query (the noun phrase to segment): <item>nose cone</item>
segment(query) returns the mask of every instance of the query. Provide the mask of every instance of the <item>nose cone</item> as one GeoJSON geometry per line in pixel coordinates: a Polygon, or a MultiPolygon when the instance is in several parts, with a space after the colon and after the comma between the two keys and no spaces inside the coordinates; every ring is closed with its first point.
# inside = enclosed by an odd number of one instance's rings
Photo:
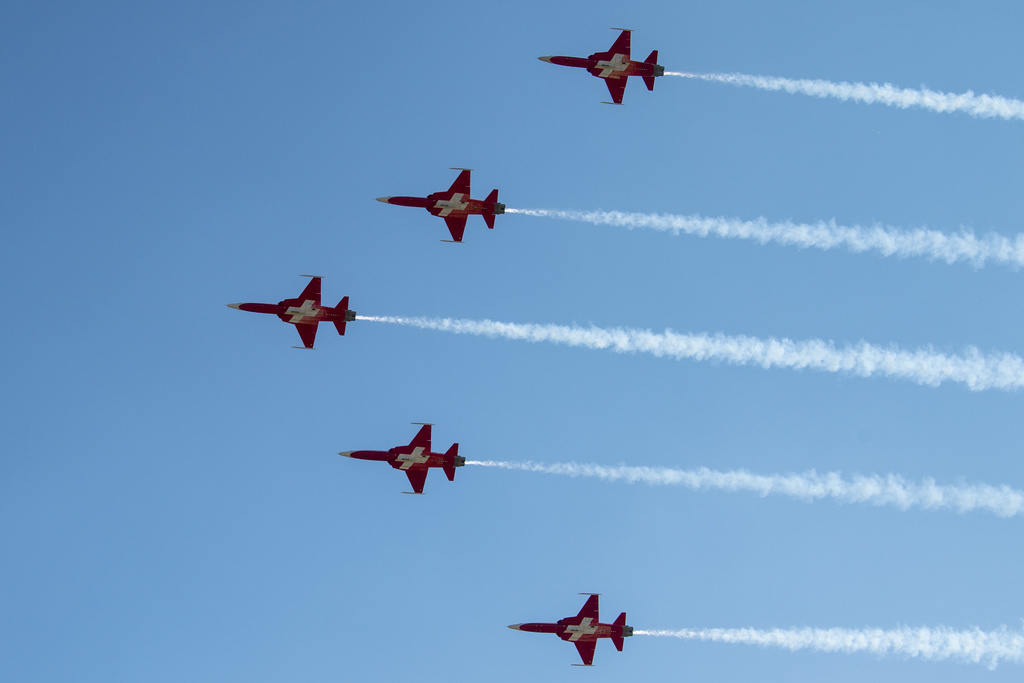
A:
{"type": "Polygon", "coordinates": [[[341,456],[351,458],[353,452],[349,451],[351,452],[341,452],[337,453],[341,456]]]}
{"type": "Polygon", "coordinates": [[[552,56],[539,56],[538,59],[545,62],[551,63],[552,56]]]}
{"type": "Polygon", "coordinates": [[[234,303],[226,305],[229,307],[237,310],[241,310],[241,303],[234,303]]]}
{"type": "Polygon", "coordinates": [[[508,628],[515,630],[521,630],[521,628],[520,628],[522,624],[512,624],[514,625],[509,625],[508,628]]]}
{"type": "Polygon", "coordinates": [[[385,203],[390,203],[391,197],[380,197],[375,199],[377,200],[377,201],[385,203]]]}

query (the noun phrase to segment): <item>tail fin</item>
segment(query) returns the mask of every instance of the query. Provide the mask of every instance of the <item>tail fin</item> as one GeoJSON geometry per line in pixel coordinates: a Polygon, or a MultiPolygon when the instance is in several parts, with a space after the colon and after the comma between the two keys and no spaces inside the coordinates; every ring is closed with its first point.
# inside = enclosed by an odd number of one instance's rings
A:
{"type": "Polygon", "coordinates": [[[443,470],[450,481],[454,481],[456,464],[455,464],[458,453],[459,443],[454,443],[445,454],[445,463],[443,470]]]}
{"type": "MultiPolygon", "coordinates": [[[[623,650],[624,640],[620,630],[619,635],[613,635],[611,638],[617,650],[621,652],[623,650]]],[[[625,626],[626,622],[626,613],[622,612],[617,619],[613,622],[613,626],[625,626]]]]}
{"type": "MultiPolygon", "coordinates": [[[[345,336],[346,326],[346,320],[335,320],[334,323],[339,335],[345,336]]],[[[336,308],[344,312],[348,310],[349,300],[349,296],[344,296],[336,308]]]]}
{"type": "MultiPolygon", "coordinates": [[[[489,229],[493,229],[495,222],[495,214],[484,214],[483,217],[489,229]]],[[[497,203],[498,197],[498,189],[494,189],[485,199],[486,202],[490,202],[497,203]]]]}
{"type": "MultiPolygon", "coordinates": [[[[655,83],[655,77],[651,76],[642,77],[648,90],[653,92],[655,83]]],[[[654,50],[645,61],[645,63],[657,65],[658,54],[658,50],[654,50]]]]}

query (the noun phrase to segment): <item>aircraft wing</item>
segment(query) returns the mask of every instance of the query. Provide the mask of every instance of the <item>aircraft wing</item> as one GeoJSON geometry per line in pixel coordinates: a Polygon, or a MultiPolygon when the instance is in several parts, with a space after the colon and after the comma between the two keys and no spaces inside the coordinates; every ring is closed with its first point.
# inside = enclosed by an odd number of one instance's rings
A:
{"type": "Polygon", "coordinates": [[[631,41],[631,30],[622,30],[622,32],[612,45],[608,52],[612,57],[616,54],[622,54],[626,59],[630,59],[631,41]]]}
{"type": "Polygon", "coordinates": [[[298,298],[300,301],[312,300],[314,301],[314,305],[319,307],[321,302],[321,277],[313,277],[299,296],[298,298]]]}
{"type": "Polygon", "coordinates": [[[432,425],[428,424],[424,424],[410,443],[409,446],[414,449],[419,447],[423,448],[425,452],[430,453],[431,451],[431,441],[432,425]]]}
{"type": "Polygon", "coordinates": [[[596,640],[592,640],[590,641],[575,641],[574,643],[585,666],[592,666],[596,645],[596,640]]]}
{"type": "Polygon", "coordinates": [[[620,78],[603,78],[606,84],[612,99],[615,104],[621,104],[628,79],[625,77],[620,78]]]}
{"type": "Polygon", "coordinates": [[[408,469],[406,472],[410,483],[415,493],[422,494],[428,470],[426,469],[408,469]]]}
{"type": "Polygon", "coordinates": [[[305,323],[295,324],[304,346],[307,348],[313,348],[318,326],[318,323],[314,322],[314,323],[305,323]]]}
{"type": "Polygon", "coordinates": [[[453,241],[458,242],[462,241],[463,236],[467,221],[467,215],[455,216],[450,215],[443,217],[446,223],[452,237],[453,241]]]}
{"type": "Polygon", "coordinates": [[[596,594],[591,594],[588,598],[584,605],[577,616],[580,619],[591,618],[595,624],[599,621],[599,596],[596,594]]]}
{"type": "Polygon", "coordinates": [[[448,190],[449,197],[456,193],[460,193],[468,197],[470,196],[470,182],[471,172],[468,170],[461,170],[459,175],[448,190]]]}

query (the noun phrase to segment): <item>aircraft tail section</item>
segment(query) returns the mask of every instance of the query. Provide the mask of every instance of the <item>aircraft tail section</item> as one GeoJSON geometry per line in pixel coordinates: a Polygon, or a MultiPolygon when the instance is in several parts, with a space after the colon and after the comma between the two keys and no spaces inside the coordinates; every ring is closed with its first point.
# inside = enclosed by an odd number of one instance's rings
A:
{"type": "MultiPolygon", "coordinates": [[[[655,83],[655,76],[644,76],[643,80],[648,90],[653,92],[655,83]]],[[[658,54],[658,50],[654,50],[645,61],[645,63],[657,66],[658,54]]],[[[656,76],[658,70],[655,70],[656,76]]]]}
{"type": "Polygon", "coordinates": [[[342,320],[335,320],[334,324],[339,334],[343,336],[346,330],[346,323],[349,321],[355,320],[356,314],[354,311],[349,310],[349,296],[344,296],[335,308],[344,315],[342,320]]]}
{"type": "Polygon", "coordinates": [[[456,467],[461,466],[465,464],[465,458],[458,456],[459,443],[454,443],[445,454],[443,469],[449,481],[454,481],[456,467]]]}
{"type": "Polygon", "coordinates": [[[490,214],[484,213],[483,217],[489,229],[493,229],[495,224],[495,215],[504,212],[504,205],[498,204],[498,189],[495,189],[486,197],[485,202],[496,204],[494,213],[490,214]]]}
{"type": "MultiPolygon", "coordinates": [[[[627,635],[621,630],[618,635],[613,635],[611,638],[617,650],[621,652],[623,650],[624,642],[624,635],[627,635]]],[[[623,631],[626,627],[626,613],[622,612],[617,619],[613,622],[613,626],[623,627],[623,631]]]]}

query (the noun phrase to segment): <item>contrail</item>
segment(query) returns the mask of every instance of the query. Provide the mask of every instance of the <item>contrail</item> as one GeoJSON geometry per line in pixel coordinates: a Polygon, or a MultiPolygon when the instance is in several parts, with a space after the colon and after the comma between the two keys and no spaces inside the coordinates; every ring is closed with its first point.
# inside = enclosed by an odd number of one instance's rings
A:
{"type": "Polygon", "coordinates": [[[703,467],[692,470],[629,466],[608,466],[572,462],[547,464],[531,462],[468,461],[465,464],[513,470],[578,477],[595,477],[608,481],[685,487],[694,490],[749,491],[761,496],[782,495],[806,501],[830,498],[842,503],[864,503],[879,506],[894,506],[902,510],[917,508],[928,510],[951,509],[961,513],[979,510],[989,511],[1003,518],[1024,514],[1024,492],[1007,486],[975,485],[950,486],[937,484],[930,477],[917,484],[897,475],[855,475],[845,480],[839,471],[820,474],[813,470],[801,473],[757,475],[746,470],[716,471],[703,467]]]}
{"type": "Polygon", "coordinates": [[[985,632],[978,629],[959,631],[942,626],[933,628],[863,629],[859,630],[838,628],[826,629],[803,628],[762,630],[749,628],[740,629],[666,630],[634,630],[634,635],[665,636],[683,639],[746,644],[780,648],[792,651],[807,649],[823,652],[838,652],[845,653],[868,652],[880,655],[892,654],[928,660],[951,660],[966,663],[983,664],[992,669],[1002,662],[1017,663],[1024,661],[1024,633],[1011,631],[1004,626],[995,631],[985,632]]]}
{"type": "Polygon", "coordinates": [[[756,365],[766,369],[777,367],[852,374],[863,377],[879,375],[936,387],[945,382],[959,382],[975,392],[990,389],[1015,390],[1024,386],[1024,359],[1014,354],[1002,353],[984,356],[974,347],[968,347],[962,355],[945,355],[929,350],[903,351],[894,345],[881,347],[863,342],[838,349],[832,342],[821,340],[795,341],[785,338],[760,338],[719,334],[680,334],[667,329],[661,333],[641,329],[585,327],[580,326],[506,323],[497,321],[442,318],[377,316],[361,316],[357,319],[404,325],[447,332],[537,342],[545,342],[592,349],[606,349],[619,353],[645,353],[660,357],[706,361],[722,361],[739,365],[756,365]]]}
{"type": "Polygon", "coordinates": [[[506,209],[506,213],[513,213],[634,229],[646,228],[678,234],[754,240],[762,244],[772,242],[788,246],[826,250],[843,247],[853,252],[876,252],[887,257],[923,257],[952,264],[965,261],[979,268],[991,262],[1016,268],[1024,266],[1024,233],[1009,238],[992,232],[978,238],[970,229],[963,229],[958,233],[947,233],[923,228],[907,229],[876,224],[869,227],[838,225],[834,220],[811,223],[777,222],[773,223],[762,217],[752,220],[694,215],[652,214],[612,211],[579,211],[536,209],[506,209]]]}
{"type": "Polygon", "coordinates": [[[975,117],[1014,120],[1024,119],[1024,101],[993,95],[977,95],[971,90],[961,94],[945,93],[924,88],[913,89],[899,88],[891,84],[835,82],[816,79],[794,79],[731,73],[712,73],[666,72],[666,75],[752,87],[764,90],[804,94],[810,96],[892,106],[904,109],[916,107],[939,113],[963,112],[975,117]]]}

